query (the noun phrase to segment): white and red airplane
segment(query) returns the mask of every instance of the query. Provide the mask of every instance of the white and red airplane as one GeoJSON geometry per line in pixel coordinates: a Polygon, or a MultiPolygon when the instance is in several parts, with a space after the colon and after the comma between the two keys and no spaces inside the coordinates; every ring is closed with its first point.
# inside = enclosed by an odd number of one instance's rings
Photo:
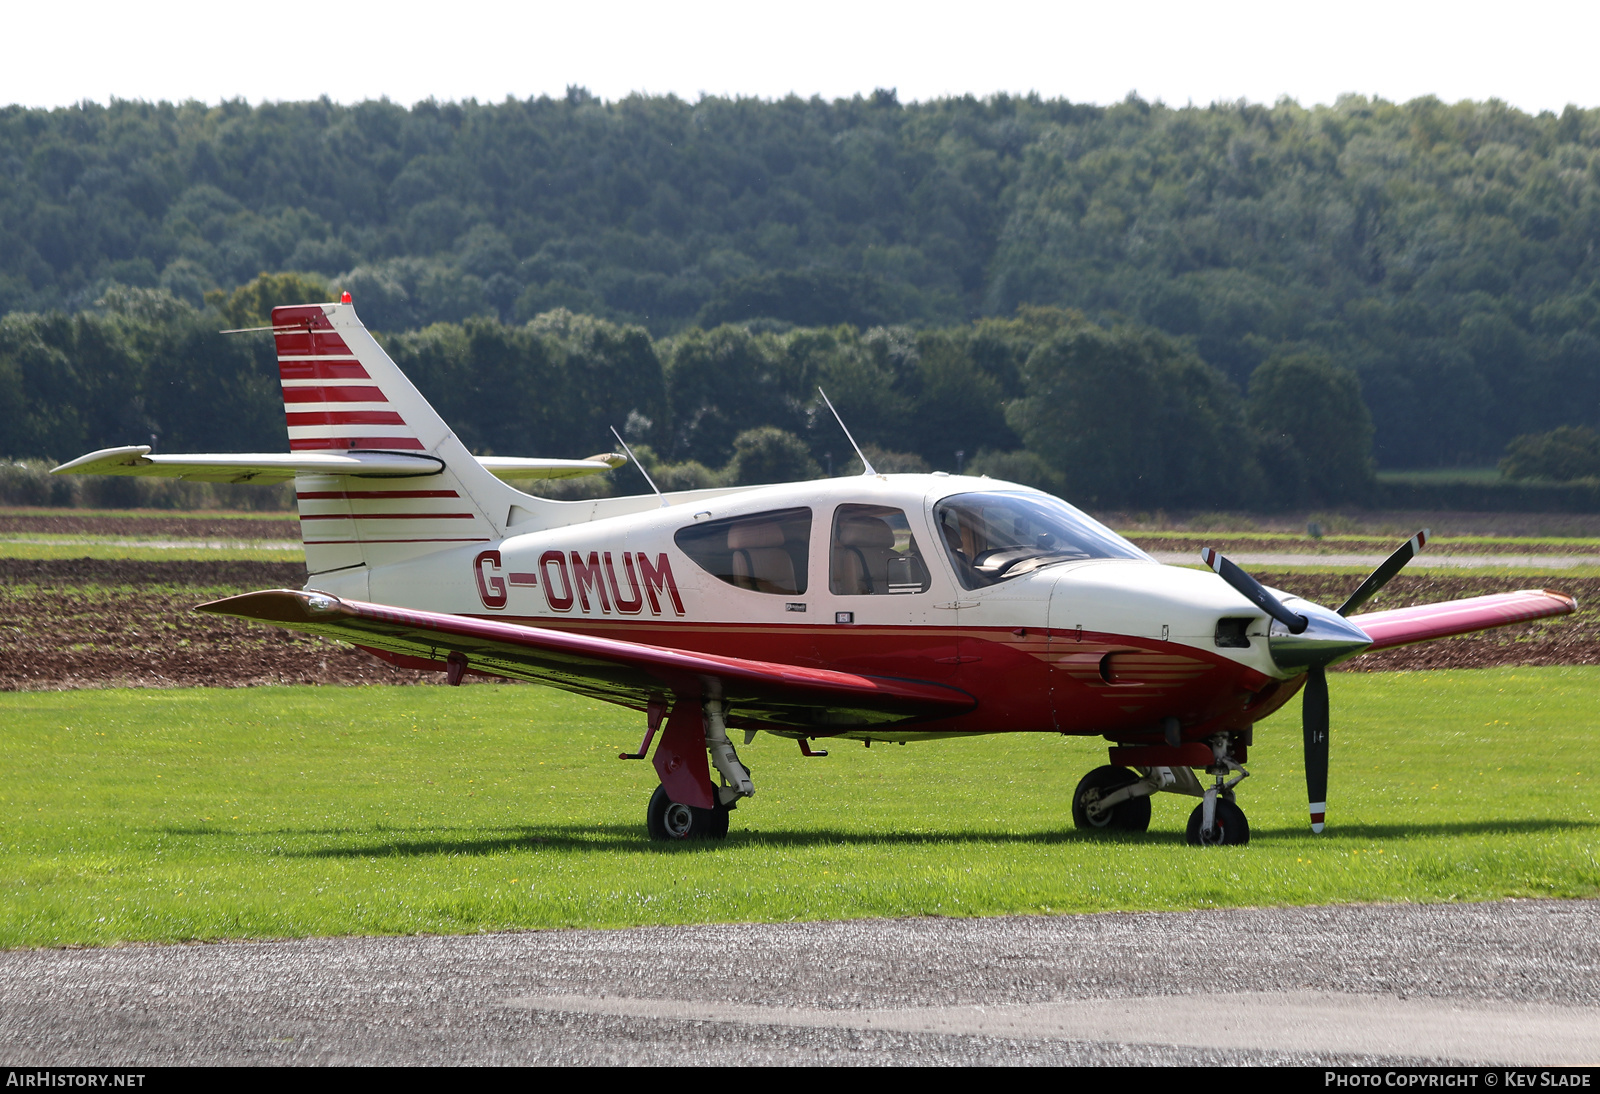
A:
{"type": "Polygon", "coordinates": [[[212,481],[294,482],[309,575],[303,590],[260,591],[201,605],[200,609],[344,640],[407,668],[445,671],[453,685],[469,672],[535,681],[633,708],[647,715],[640,760],[658,736],[653,761],[662,781],[647,806],[648,833],[659,840],[725,836],[729,810],[756,790],[728,732],[787,736],[807,755],[829,737],[896,743],[1007,731],[1105,736],[1111,761],[1084,776],[1070,806],[1079,828],[1146,830],[1156,791],[1200,797],[1187,825],[1190,843],[1246,843],[1249,824],[1234,800],[1255,725],[1303,689],[1304,750],[1312,829],[1324,828],[1329,730],[1326,668],[1362,653],[1576,610],[1571,596],[1538,590],[1354,615],[1425,544],[1426,531],[1401,546],[1337,611],[1265,588],[1213,550],[1202,553],[1213,571],[1165,566],[1066,502],[1022,485],[942,473],[860,476],[774,485],[562,502],[530,495],[505,481],[595,473],[622,464],[620,455],[571,460],[480,458],[471,454],[361,324],[346,293],[342,303],[275,308],[273,318],[291,452],[274,454],[152,455],[147,445],[101,450],[54,469],[59,473],[160,475],[212,481]]]}

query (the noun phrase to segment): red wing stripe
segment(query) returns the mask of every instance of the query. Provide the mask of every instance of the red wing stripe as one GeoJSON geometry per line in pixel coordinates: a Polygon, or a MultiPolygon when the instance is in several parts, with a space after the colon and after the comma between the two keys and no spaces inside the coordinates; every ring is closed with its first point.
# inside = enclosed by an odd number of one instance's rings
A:
{"type": "Polygon", "coordinates": [[[405,490],[387,491],[376,490],[372,491],[316,491],[298,492],[296,496],[297,500],[340,500],[385,499],[457,498],[460,494],[453,490],[405,490]]]}
{"type": "Polygon", "coordinates": [[[351,361],[279,360],[280,378],[284,380],[327,379],[370,379],[369,374],[359,362],[351,361]]]}
{"type": "Polygon", "coordinates": [[[317,450],[422,450],[425,446],[414,437],[359,437],[355,438],[313,438],[291,439],[290,445],[291,451],[317,450]]]}
{"type": "Polygon", "coordinates": [[[405,421],[398,413],[391,411],[324,411],[320,412],[287,412],[287,423],[289,427],[323,425],[406,425],[405,421]]]}
{"type": "Polygon", "coordinates": [[[282,389],[285,403],[355,402],[388,402],[380,388],[371,386],[345,385],[341,386],[324,386],[290,387],[282,389]]]}
{"type": "Polygon", "coordinates": [[[392,520],[475,519],[475,513],[448,513],[419,512],[415,513],[364,513],[342,514],[301,514],[301,521],[314,520],[392,520]]]}

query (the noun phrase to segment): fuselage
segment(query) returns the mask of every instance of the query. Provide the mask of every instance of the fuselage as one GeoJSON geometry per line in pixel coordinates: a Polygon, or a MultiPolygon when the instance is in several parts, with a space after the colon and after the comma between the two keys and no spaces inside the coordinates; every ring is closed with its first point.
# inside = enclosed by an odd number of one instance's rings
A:
{"type": "Polygon", "coordinates": [[[1083,514],[1038,491],[988,479],[937,474],[862,476],[675,497],[665,506],[653,496],[570,503],[573,523],[516,535],[475,543],[367,570],[355,588],[337,573],[314,577],[308,587],[404,607],[491,618],[753,660],[936,682],[968,691],[978,702],[968,714],[869,736],[894,739],[1007,730],[1092,734],[1130,742],[1161,740],[1163,722],[1176,717],[1188,739],[1223,730],[1243,730],[1287,700],[1299,682],[1272,663],[1264,615],[1211,572],[1161,565],[1083,514]],[[1054,535],[1028,524],[1035,510],[1053,523],[1054,535]]]}

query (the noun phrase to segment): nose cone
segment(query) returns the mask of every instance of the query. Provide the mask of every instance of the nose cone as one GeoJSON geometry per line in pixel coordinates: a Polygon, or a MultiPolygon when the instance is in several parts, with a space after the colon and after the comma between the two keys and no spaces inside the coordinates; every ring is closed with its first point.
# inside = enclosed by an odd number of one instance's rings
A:
{"type": "Polygon", "coordinates": [[[1272,659],[1282,670],[1297,671],[1319,665],[1328,666],[1352,658],[1371,645],[1372,639],[1360,628],[1335,612],[1312,602],[1290,598],[1286,603],[1290,610],[1308,619],[1308,627],[1301,634],[1292,634],[1280,623],[1274,621],[1269,631],[1268,644],[1272,659]]]}

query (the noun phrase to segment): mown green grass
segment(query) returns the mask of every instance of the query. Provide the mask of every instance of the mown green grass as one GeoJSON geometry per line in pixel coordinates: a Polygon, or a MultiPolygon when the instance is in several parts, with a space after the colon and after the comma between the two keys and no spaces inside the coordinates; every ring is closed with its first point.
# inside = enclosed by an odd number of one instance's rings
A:
{"type": "Polygon", "coordinates": [[[204,938],[470,931],[501,928],[1084,911],[1335,902],[1475,900],[1514,896],[1593,896],[1600,890],[1600,795],[1594,790],[1600,669],[1559,668],[1343,676],[1333,679],[1335,729],[1330,831],[1316,838],[1307,831],[1296,710],[1261,726],[1241,798],[1256,836],[1248,848],[1197,850],[1182,842],[1191,799],[1158,795],[1152,832],[1139,837],[1087,838],[1072,830],[1067,802],[1078,777],[1104,760],[1103,742],[1028,734],[896,747],[837,744],[830,758],[804,760],[790,742],[764,737],[741,751],[756,773],[759,797],[738,809],[724,845],[662,847],[646,842],[641,819],[655,777],[648,763],[619,762],[615,753],[637,744],[639,719],[622,710],[532,687],[292,688],[16,693],[0,696],[6,757],[0,788],[0,946],[204,938]]]}

